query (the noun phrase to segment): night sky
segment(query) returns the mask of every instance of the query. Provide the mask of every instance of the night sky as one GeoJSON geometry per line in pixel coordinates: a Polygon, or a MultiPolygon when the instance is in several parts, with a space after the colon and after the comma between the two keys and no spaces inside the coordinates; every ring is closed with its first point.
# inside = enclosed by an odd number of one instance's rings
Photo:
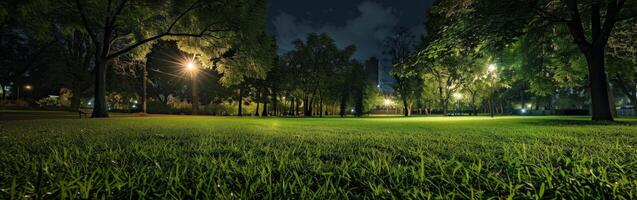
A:
{"type": "Polygon", "coordinates": [[[354,58],[363,61],[372,56],[382,56],[382,40],[397,26],[403,26],[412,30],[415,34],[420,35],[426,32],[424,26],[426,10],[430,7],[432,0],[270,0],[268,7],[268,31],[277,37],[279,49],[279,53],[286,52],[293,48],[291,42],[296,39],[306,37],[309,32],[328,33],[336,42],[339,47],[343,47],[354,44],[357,48],[354,58]]]}

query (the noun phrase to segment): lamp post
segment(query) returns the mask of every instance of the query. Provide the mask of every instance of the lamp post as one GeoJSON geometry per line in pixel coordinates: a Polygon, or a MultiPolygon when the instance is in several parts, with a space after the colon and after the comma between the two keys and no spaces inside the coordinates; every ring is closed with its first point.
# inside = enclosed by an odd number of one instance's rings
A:
{"type": "Polygon", "coordinates": [[[198,97],[197,88],[196,76],[198,72],[198,69],[196,65],[193,60],[188,60],[184,65],[186,69],[186,70],[190,75],[192,83],[192,115],[197,115],[198,113],[199,101],[198,97]]]}

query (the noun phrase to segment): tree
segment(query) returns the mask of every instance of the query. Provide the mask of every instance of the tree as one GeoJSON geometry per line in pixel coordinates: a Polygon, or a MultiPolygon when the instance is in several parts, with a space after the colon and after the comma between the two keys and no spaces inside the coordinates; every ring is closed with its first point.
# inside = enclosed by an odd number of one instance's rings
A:
{"type": "Polygon", "coordinates": [[[301,99],[303,99],[303,112],[305,116],[311,116],[315,114],[314,106],[318,105],[319,114],[323,113],[323,105],[326,99],[329,86],[336,81],[339,74],[344,74],[346,67],[349,66],[349,61],[355,50],[355,46],[349,46],[343,49],[339,49],[333,40],[328,35],[311,33],[307,37],[306,41],[298,40],[294,41],[295,49],[290,54],[289,65],[295,68],[294,70],[298,78],[296,84],[298,84],[298,88],[301,92],[301,99]]]}
{"type": "Polygon", "coordinates": [[[417,88],[419,88],[418,84],[422,82],[417,74],[413,69],[409,68],[412,65],[403,65],[409,55],[414,49],[416,41],[416,37],[405,27],[399,27],[394,30],[393,34],[387,37],[384,42],[386,50],[385,53],[391,57],[393,67],[391,74],[396,81],[394,88],[401,98],[405,117],[411,116],[413,104],[417,88]]]}
{"type": "Polygon", "coordinates": [[[61,20],[69,26],[80,27],[82,31],[88,34],[96,48],[94,53],[95,73],[95,99],[93,117],[108,117],[107,107],[105,99],[106,93],[106,76],[109,66],[114,59],[130,53],[140,47],[149,45],[160,39],[208,38],[217,38],[221,40],[239,31],[239,27],[246,29],[243,25],[250,25],[249,21],[260,21],[249,17],[249,13],[255,10],[254,6],[258,6],[265,10],[261,1],[230,1],[226,0],[204,1],[197,0],[183,1],[164,1],[160,2],[141,0],[97,0],[85,1],[77,0],[73,2],[62,1],[57,3],[62,5],[58,11],[61,15],[72,13],[61,20]]]}
{"type": "Polygon", "coordinates": [[[627,20],[622,22],[617,25],[617,29],[609,39],[608,50],[607,54],[611,57],[608,59],[609,67],[608,73],[614,86],[618,88],[620,92],[624,94],[629,101],[633,106],[636,114],[637,112],[637,68],[635,67],[637,64],[637,31],[637,18],[633,18],[632,20],[627,20]]]}
{"type": "Polygon", "coordinates": [[[541,29],[556,25],[564,25],[568,30],[574,42],[578,47],[581,54],[585,57],[588,68],[589,87],[592,104],[592,119],[596,121],[601,120],[613,121],[606,66],[606,51],[609,39],[618,23],[634,18],[637,14],[637,2],[622,0],[542,0],[526,1],[518,0],[516,1],[476,1],[472,6],[475,19],[482,23],[476,23],[474,31],[478,31],[513,38],[525,33],[530,30],[541,29]],[[477,28],[478,24],[485,25],[477,28]]]}

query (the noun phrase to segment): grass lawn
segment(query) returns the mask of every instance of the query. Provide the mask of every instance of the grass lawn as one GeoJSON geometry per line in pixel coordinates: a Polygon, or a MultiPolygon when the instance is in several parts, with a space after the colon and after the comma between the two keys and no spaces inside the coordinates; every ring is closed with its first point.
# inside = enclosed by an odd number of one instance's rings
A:
{"type": "Polygon", "coordinates": [[[106,119],[52,119],[0,121],[0,199],[23,198],[145,198],[150,199],[181,198],[194,199],[217,198],[225,199],[300,198],[332,199],[385,198],[412,199],[441,198],[445,199],[494,198],[534,199],[538,198],[595,199],[606,197],[612,199],[637,199],[637,119],[623,119],[613,124],[592,124],[587,117],[499,117],[495,119],[479,117],[363,118],[311,118],[307,119],[163,116],[159,117],[122,117],[106,119]]]}

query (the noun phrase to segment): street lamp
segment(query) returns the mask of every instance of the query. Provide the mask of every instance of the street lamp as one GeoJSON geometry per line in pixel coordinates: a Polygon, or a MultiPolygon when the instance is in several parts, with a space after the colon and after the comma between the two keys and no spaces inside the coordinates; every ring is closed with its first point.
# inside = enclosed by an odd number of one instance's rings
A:
{"type": "Polygon", "coordinates": [[[197,86],[196,77],[198,70],[198,68],[193,59],[189,60],[188,60],[183,64],[184,66],[186,71],[190,74],[192,83],[192,115],[197,115],[198,113],[199,101],[197,91],[197,86]]]}

